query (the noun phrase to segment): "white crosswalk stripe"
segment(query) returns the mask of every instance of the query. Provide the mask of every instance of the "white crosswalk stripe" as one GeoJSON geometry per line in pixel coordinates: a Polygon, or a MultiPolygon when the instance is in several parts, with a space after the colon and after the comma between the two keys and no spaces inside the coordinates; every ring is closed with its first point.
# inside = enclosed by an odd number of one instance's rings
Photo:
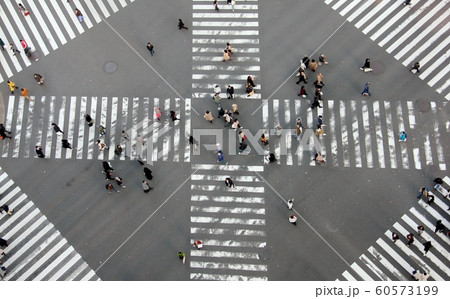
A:
{"type": "Polygon", "coordinates": [[[152,161],[160,160],[178,162],[190,162],[191,148],[189,141],[191,126],[191,100],[178,98],[172,99],[164,99],[104,97],[79,97],[71,96],[58,98],[51,96],[36,98],[32,101],[26,101],[15,96],[11,95],[8,100],[5,127],[12,132],[13,138],[2,140],[0,146],[1,157],[25,158],[36,157],[35,146],[39,145],[43,148],[46,158],[63,159],[122,159],[136,159],[138,154],[145,162],[148,158],[152,161]],[[111,148],[100,152],[96,143],[99,138],[111,148]],[[154,111],[154,107],[160,107],[163,114],[161,122],[157,121],[154,111]],[[90,115],[94,121],[95,125],[89,128],[84,117],[86,113],[90,115]],[[173,122],[170,118],[169,110],[174,110],[181,120],[173,122]],[[65,134],[56,134],[51,126],[54,121],[65,134]],[[119,143],[126,155],[117,156],[114,150],[119,143]],[[99,137],[98,128],[102,124],[106,129],[106,135],[99,137]],[[62,148],[62,139],[67,139],[73,149],[62,148]],[[128,131],[129,142],[122,138],[122,130],[128,131]],[[145,143],[144,147],[138,141],[138,134],[145,143]]]}
{"type": "Polygon", "coordinates": [[[0,206],[7,205],[10,210],[15,210],[11,216],[5,213],[0,214],[0,230],[2,234],[2,238],[8,241],[8,246],[3,249],[6,255],[1,257],[2,266],[6,267],[6,274],[2,279],[14,281],[45,280],[79,280],[89,274],[89,280],[96,280],[100,279],[90,267],[53,225],[47,219],[33,203],[8,176],[0,167],[0,181],[2,185],[1,189],[0,206]],[[70,261],[61,262],[66,256],[70,256],[70,261]]]}
{"type": "Polygon", "coordinates": [[[328,166],[339,167],[356,167],[402,169],[421,169],[431,165],[436,165],[441,170],[446,171],[448,165],[445,138],[436,128],[441,128],[444,124],[440,123],[438,113],[443,106],[435,102],[430,102],[430,114],[423,126],[419,126],[423,133],[415,134],[415,129],[418,125],[416,119],[423,119],[415,102],[406,101],[352,100],[324,100],[322,112],[310,108],[310,100],[303,99],[283,100],[275,99],[263,102],[262,111],[263,128],[271,132],[269,145],[265,149],[275,153],[279,163],[287,165],[316,165],[312,160],[317,149],[314,145],[319,144],[322,155],[330,154],[325,158],[328,166]],[[326,136],[316,137],[314,133],[319,113],[323,114],[326,136]],[[296,120],[299,116],[304,126],[300,141],[296,139],[295,130],[296,120]],[[405,130],[410,138],[405,142],[400,142],[398,133],[405,130]],[[274,134],[274,129],[279,124],[285,132],[280,137],[274,134]],[[427,122],[431,119],[432,123],[427,122]]]}
{"type": "Polygon", "coordinates": [[[2,21],[2,25],[0,29],[0,36],[6,45],[13,44],[22,52],[14,57],[12,51],[1,51],[0,56],[0,83],[5,81],[24,68],[31,65],[31,60],[26,57],[20,43],[20,39],[24,39],[32,49],[32,53],[36,51],[40,55],[46,56],[79,35],[119,10],[135,0],[110,0],[106,1],[98,0],[88,0],[82,1],[76,0],[68,2],[55,0],[43,1],[29,1],[23,5],[29,10],[30,14],[26,16],[19,12],[17,6],[20,1],[14,0],[4,0],[0,5],[0,18],[2,21]],[[82,13],[84,17],[83,24],[79,22],[74,13],[75,8],[79,9],[82,13]]]}
{"type": "Polygon", "coordinates": [[[265,216],[264,183],[254,172],[265,171],[263,166],[192,164],[191,188],[192,190],[190,215],[191,223],[191,245],[197,240],[201,240],[203,245],[201,249],[192,248],[189,255],[189,262],[191,269],[190,280],[267,280],[268,267],[262,259],[263,253],[266,247],[265,216]],[[225,186],[224,182],[227,177],[231,178],[236,185],[236,189],[225,186]]]}
{"type": "Polygon", "coordinates": [[[449,62],[450,40],[448,33],[450,24],[448,20],[450,13],[450,0],[434,0],[412,1],[412,6],[404,6],[402,1],[395,1],[385,0],[381,1],[341,0],[325,0],[325,3],[342,16],[348,16],[347,21],[351,22],[372,40],[376,42],[405,66],[409,68],[416,61],[420,62],[421,66],[419,77],[450,101],[450,71],[449,62]]]}
{"type": "MultiPolygon", "coordinates": [[[[193,71],[192,98],[198,98],[212,100],[214,85],[219,85],[222,90],[219,97],[226,98],[226,88],[230,85],[234,87],[234,98],[247,98],[245,83],[250,74],[258,84],[260,77],[259,36],[258,7],[260,3],[256,0],[245,4],[237,2],[233,11],[231,5],[219,3],[220,11],[216,13],[212,4],[208,1],[194,1],[192,30],[193,40],[193,71]],[[223,51],[229,42],[233,48],[232,60],[223,62],[223,51]]],[[[255,94],[249,99],[261,99],[261,86],[257,84],[254,88],[255,94]]]]}
{"type": "MultiPolygon", "coordinates": [[[[350,271],[356,273],[355,278],[347,270],[342,273],[343,278],[347,280],[413,280],[411,277],[413,270],[419,270],[430,274],[430,280],[443,281],[448,281],[450,278],[450,242],[446,232],[448,232],[449,224],[448,218],[450,205],[448,198],[444,198],[444,195],[437,191],[433,193],[435,196],[435,202],[429,206],[422,198],[419,202],[419,208],[413,207],[396,222],[385,232],[383,237],[378,239],[375,245],[369,247],[367,251],[371,255],[362,254],[357,262],[353,263],[350,271]],[[435,232],[435,224],[437,220],[441,220],[446,227],[445,232],[435,232]],[[415,239],[410,246],[406,246],[406,234],[413,233],[415,239]],[[430,250],[425,254],[423,243],[430,241],[432,246],[430,250]],[[400,239],[393,243],[391,237],[394,231],[400,236],[400,239]],[[423,225],[426,229],[420,234],[416,233],[419,225],[423,225]]],[[[443,187],[443,191],[450,187],[446,182],[443,187]]],[[[444,181],[450,179],[446,176],[444,181]]]]}

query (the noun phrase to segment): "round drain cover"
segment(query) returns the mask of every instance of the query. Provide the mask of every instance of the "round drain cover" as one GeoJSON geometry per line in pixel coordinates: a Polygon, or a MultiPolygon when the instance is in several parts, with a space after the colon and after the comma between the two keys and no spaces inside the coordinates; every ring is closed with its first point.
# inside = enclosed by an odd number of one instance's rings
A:
{"type": "Polygon", "coordinates": [[[112,73],[116,71],[117,69],[117,64],[115,62],[109,61],[110,62],[106,62],[104,66],[104,71],[107,73],[112,73]]]}

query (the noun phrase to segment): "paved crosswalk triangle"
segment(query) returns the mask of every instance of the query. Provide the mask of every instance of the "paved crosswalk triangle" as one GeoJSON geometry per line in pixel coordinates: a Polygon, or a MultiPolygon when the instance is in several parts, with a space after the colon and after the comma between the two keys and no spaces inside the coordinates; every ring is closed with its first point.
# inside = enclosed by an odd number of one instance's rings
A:
{"type": "Polygon", "coordinates": [[[435,202],[429,205],[423,198],[419,202],[419,207],[413,207],[388,229],[383,236],[377,240],[375,244],[369,247],[367,253],[363,253],[358,260],[351,265],[351,269],[345,271],[342,275],[345,280],[403,280],[413,280],[412,273],[415,269],[431,274],[429,280],[446,281],[450,280],[450,269],[449,265],[450,259],[450,238],[443,232],[436,231],[436,221],[440,219],[447,229],[450,225],[448,220],[449,212],[448,198],[444,199],[444,195],[447,196],[446,190],[450,188],[449,176],[445,176],[443,188],[429,193],[435,196],[435,202]],[[405,237],[408,233],[413,233],[415,240],[408,248],[405,237]],[[431,241],[432,247],[425,255],[423,243],[431,241]],[[393,231],[401,237],[395,243],[391,240],[393,231]],[[417,231],[418,225],[423,225],[425,229],[420,235],[417,231]]]}
{"type": "Polygon", "coordinates": [[[191,177],[191,188],[193,192],[191,196],[190,222],[191,244],[198,240],[202,241],[203,245],[201,249],[192,248],[189,254],[189,264],[191,269],[190,280],[267,280],[267,274],[268,268],[263,259],[266,246],[264,182],[257,176],[255,172],[264,171],[264,166],[192,164],[192,168],[195,172],[191,177]],[[235,182],[236,188],[225,187],[224,180],[229,177],[235,182]],[[220,174],[216,173],[220,167],[220,174]]]}
{"type": "MultiPolygon", "coordinates": [[[[6,45],[13,44],[21,51],[20,39],[24,39],[31,48],[33,52],[37,52],[41,55],[46,56],[68,42],[86,31],[104,19],[117,12],[121,8],[125,7],[129,4],[123,0],[109,0],[61,1],[54,0],[44,1],[29,1],[25,4],[31,15],[25,16],[17,10],[17,1],[9,0],[3,0],[0,12],[0,18],[3,24],[0,28],[0,36],[6,45]],[[75,8],[79,9],[82,13],[84,17],[83,24],[79,22],[74,13],[75,8]]],[[[13,56],[13,52],[9,51],[0,51],[0,83],[6,81],[25,67],[30,66],[33,60],[27,58],[22,50],[20,54],[13,56]]],[[[127,0],[131,3],[136,0],[127,0]]]]}
{"type": "Polygon", "coordinates": [[[2,238],[8,241],[8,246],[4,250],[5,256],[1,256],[2,266],[6,267],[6,274],[2,279],[16,281],[45,280],[49,281],[56,280],[101,280],[98,276],[61,234],[47,219],[28,197],[9,177],[0,167],[0,206],[8,205],[9,209],[14,211],[11,216],[5,213],[0,214],[0,230],[2,234],[2,238]]]}
{"type": "Polygon", "coordinates": [[[450,49],[450,38],[448,34],[450,24],[447,20],[450,15],[450,1],[429,0],[425,1],[413,1],[411,6],[404,6],[402,1],[393,1],[385,0],[381,1],[341,0],[325,0],[325,4],[330,5],[332,9],[352,23],[372,40],[391,54],[405,66],[409,68],[418,60],[421,66],[419,77],[450,101],[450,65],[447,60],[450,49]]]}
{"type": "Polygon", "coordinates": [[[15,96],[11,95],[8,100],[5,127],[12,132],[13,138],[2,140],[0,151],[2,157],[23,158],[37,157],[33,150],[37,144],[42,147],[47,158],[58,159],[95,159],[104,160],[121,159],[136,159],[139,154],[144,161],[149,163],[160,160],[178,162],[190,162],[190,150],[189,139],[191,128],[191,99],[173,99],[113,97],[60,97],[48,96],[35,98],[31,97],[33,101],[26,101],[15,96]],[[96,141],[100,139],[105,142],[111,149],[99,151],[96,141]],[[118,156],[114,153],[114,148],[118,143],[123,147],[126,155],[118,156]],[[170,110],[174,110],[182,121],[173,122],[168,115],[170,110]],[[51,123],[57,123],[64,134],[56,134],[52,128],[51,123]],[[95,122],[91,128],[85,120],[85,114],[89,114],[95,122]],[[67,139],[73,149],[63,148],[61,142],[63,138],[67,139]],[[156,120],[155,108],[160,108],[163,113],[160,121],[156,120]],[[101,124],[106,130],[105,136],[100,136],[98,128],[101,124]],[[127,141],[122,136],[122,130],[129,132],[127,141]],[[144,144],[141,144],[141,136],[144,144]]]}

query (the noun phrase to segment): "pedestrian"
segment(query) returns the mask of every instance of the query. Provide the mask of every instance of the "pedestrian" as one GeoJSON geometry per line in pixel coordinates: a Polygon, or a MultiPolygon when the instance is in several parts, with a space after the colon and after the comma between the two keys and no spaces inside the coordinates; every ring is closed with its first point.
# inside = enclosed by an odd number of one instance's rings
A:
{"type": "Polygon", "coordinates": [[[414,235],[411,233],[409,233],[406,237],[408,241],[407,244],[408,248],[414,241],[414,235]]]}
{"type": "Polygon", "coordinates": [[[184,29],[186,29],[187,31],[188,27],[186,27],[182,20],[183,19],[178,19],[178,28],[179,30],[184,29]]]}
{"type": "Polygon", "coordinates": [[[44,84],[44,82],[45,78],[41,75],[36,73],[33,75],[35,80],[36,80],[37,84],[40,85],[44,84]]]}
{"type": "Polygon", "coordinates": [[[162,113],[160,109],[160,108],[155,108],[155,116],[158,121],[160,121],[161,115],[162,117],[162,113]]]}
{"type": "Polygon", "coordinates": [[[11,81],[7,81],[7,83],[10,89],[12,95],[13,94],[14,94],[15,89],[19,89],[18,88],[15,83],[11,81]]]}
{"type": "Polygon", "coordinates": [[[422,187],[419,189],[419,193],[417,197],[418,198],[422,198],[423,195],[425,198],[429,195],[428,194],[429,189],[426,187],[422,187]]]}
{"type": "Polygon", "coordinates": [[[277,125],[274,127],[275,133],[279,138],[281,136],[282,132],[282,127],[280,125],[277,125]]]}
{"type": "Polygon", "coordinates": [[[294,198],[290,199],[287,201],[287,206],[289,210],[292,210],[294,201],[294,198]]]}
{"type": "Polygon", "coordinates": [[[105,172],[105,180],[108,181],[113,179],[112,176],[112,172],[105,172]]]}
{"type": "Polygon", "coordinates": [[[228,53],[232,54],[233,49],[229,42],[227,42],[226,47],[226,51],[227,49],[228,53]]]}
{"type": "Polygon", "coordinates": [[[247,82],[246,85],[246,93],[248,94],[247,97],[253,96],[255,92],[253,89],[252,85],[251,84],[247,82]]]}
{"type": "Polygon", "coordinates": [[[256,87],[255,82],[254,84],[254,79],[250,74],[247,78],[247,83],[249,83],[252,87],[256,87]]]}
{"type": "Polygon", "coordinates": [[[115,182],[117,183],[118,187],[125,188],[127,187],[124,185],[123,184],[123,179],[120,177],[116,176],[114,179],[115,182]]]}
{"type": "Polygon", "coordinates": [[[68,141],[67,139],[62,139],[61,142],[62,142],[62,146],[63,148],[72,149],[71,145],[68,141]]]}
{"type": "Polygon", "coordinates": [[[224,117],[225,121],[225,123],[224,127],[226,127],[232,123],[233,119],[230,115],[229,113],[225,113],[224,117]]]}
{"type": "Polygon", "coordinates": [[[84,17],[79,9],[75,9],[74,11],[76,16],[80,23],[82,23],[84,19],[84,17]]]}
{"type": "Polygon", "coordinates": [[[26,88],[22,88],[21,91],[21,96],[25,99],[30,100],[28,101],[32,101],[32,100],[29,95],[29,90],[26,88]]]}
{"type": "Polygon", "coordinates": [[[214,90],[214,92],[216,95],[221,93],[221,89],[219,85],[215,85],[214,90]]]}
{"type": "Polygon", "coordinates": [[[228,99],[232,99],[234,94],[234,87],[230,85],[229,84],[226,91],[227,97],[228,99]]]}
{"type": "Polygon", "coordinates": [[[106,145],[103,141],[99,140],[98,139],[96,143],[98,146],[99,151],[102,151],[106,149],[107,150],[109,150],[109,146],[108,148],[106,145]]]}
{"type": "Polygon", "coordinates": [[[423,225],[419,225],[417,228],[418,235],[419,235],[423,234],[421,233],[424,232],[425,229],[423,225]]]}
{"type": "Polygon", "coordinates": [[[129,137],[128,133],[124,130],[121,130],[122,141],[129,141],[129,137]]]}
{"type": "Polygon", "coordinates": [[[217,154],[217,162],[220,163],[225,163],[223,164],[228,165],[228,161],[227,163],[224,159],[224,156],[222,152],[220,150],[217,154]]]}
{"type": "Polygon", "coordinates": [[[444,223],[443,225],[442,220],[437,220],[436,223],[436,227],[434,232],[437,233],[438,231],[442,233],[443,231],[444,233],[445,228],[444,223]]]}
{"type": "Polygon", "coordinates": [[[194,145],[195,150],[198,146],[199,144],[199,142],[195,140],[193,136],[189,136],[189,143],[190,145],[194,145]]]}
{"type": "Polygon", "coordinates": [[[315,59],[312,59],[309,65],[311,71],[314,72],[316,71],[317,67],[317,61],[316,63],[315,59]]]}
{"type": "Polygon", "coordinates": [[[232,127],[236,132],[238,128],[241,128],[239,129],[244,128],[240,126],[238,119],[234,119],[234,121],[232,125],[232,127]]]}
{"type": "Polygon", "coordinates": [[[211,123],[213,123],[214,118],[212,114],[209,110],[207,110],[204,115],[204,118],[211,123]]]}
{"type": "Polygon", "coordinates": [[[323,129],[321,125],[317,125],[316,134],[315,132],[316,136],[324,136],[327,134],[325,134],[323,129]]]}
{"type": "Polygon", "coordinates": [[[109,163],[111,162],[105,161],[104,162],[103,160],[102,165],[104,169],[102,172],[104,173],[108,172],[112,172],[115,170],[111,167],[113,166],[109,163]]]}
{"type": "Polygon", "coordinates": [[[430,273],[425,273],[427,272],[422,273],[418,270],[415,270],[411,273],[413,274],[412,277],[413,278],[417,281],[427,281],[430,276],[430,273]]]}
{"type": "Polygon", "coordinates": [[[327,125],[323,124],[323,119],[322,115],[319,115],[317,120],[319,125],[322,127],[327,125]]]}
{"type": "Polygon", "coordinates": [[[302,128],[303,128],[302,121],[300,117],[299,116],[296,120],[296,125],[298,125],[302,128]]]}
{"type": "Polygon", "coordinates": [[[193,246],[197,248],[197,249],[201,249],[203,246],[202,241],[200,240],[196,240],[198,241],[194,241],[193,246]]]}
{"type": "Polygon", "coordinates": [[[7,131],[3,124],[0,123],[0,133],[1,139],[9,138],[12,139],[12,137],[11,136],[7,136],[6,133],[11,134],[11,131],[7,131]]]}
{"type": "Polygon", "coordinates": [[[419,62],[415,62],[415,64],[411,67],[410,71],[414,73],[419,72],[420,72],[419,67],[420,69],[420,64],[419,62]]]}
{"type": "Polygon", "coordinates": [[[317,64],[321,65],[322,63],[324,64],[328,64],[328,62],[326,56],[322,53],[321,55],[320,53],[319,59],[319,63],[317,64]]]}
{"type": "Polygon", "coordinates": [[[10,44],[10,49],[13,53],[13,57],[14,55],[15,57],[18,52],[20,55],[20,52],[16,47],[15,48],[13,44],[10,44]]]}
{"type": "Polygon", "coordinates": [[[299,77],[299,80],[295,83],[298,84],[301,82],[304,82],[306,84],[307,82],[308,84],[306,75],[304,71],[304,69],[303,71],[300,67],[298,74],[297,72],[297,76],[299,77]]]}
{"type": "Polygon", "coordinates": [[[92,127],[94,123],[94,122],[90,115],[88,114],[84,114],[84,117],[89,127],[92,127]]]}
{"type": "Polygon", "coordinates": [[[36,146],[35,149],[35,151],[38,157],[41,158],[45,158],[45,156],[41,147],[40,146],[36,146]]]}
{"type": "Polygon", "coordinates": [[[399,131],[399,141],[402,142],[406,142],[407,137],[407,133],[405,131],[401,131],[400,133],[399,131]]]}
{"type": "Polygon", "coordinates": [[[399,240],[399,237],[397,233],[393,232],[392,235],[392,239],[394,243],[398,240],[399,240]]]}
{"type": "Polygon", "coordinates": [[[20,3],[18,3],[19,10],[22,14],[23,13],[24,16],[28,16],[29,15],[29,11],[20,3]]]}
{"type": "Polygon", "coordinates": [[[225,113],[225,110],[223,108],[219,106],[218,109],[218,118],[220,118],[224,117],[225,113]]]}
{"type": "Polygon", "coordinates": [[[307,94],[306,90],[304,86],[305,85],[302,85],[300,90],[298,94],[298,96],[300,96],[304,98],[306,98],[307,94]]]}
{"type": "Polygon", "coordinates": [[[403,4],[404,6],[409,5],[411,5],[411,0],[405,0],[403,4]]]}
{"type": "Polygon", "coordinates": [[[225,185],[230,188],[233,187],[231,188],[236,188],[235,184],[234,183],[231,179],[232,178],[227,177],[225,180],[225,185]]]}
{"type": "Polygon", "coordinates": [[[317,79],[314,83],[314,84],[316,88],[320,88],[324,86],[323,79],[324,76],[323,76],[321,72],[320,71],[317,75],[317,79]]]}
{"type": "Polygon", "coordinates": [[[139,134],[138,134],[137,138],[137,142],[143,146],[145,146],[145,141],[143,137],[139,134]]]}
{"type": "Polygon", "coordinates": [[[102,136],[106,135],[106,129],[103,125],[99,125],[98,130],[100,136],[102,136]]]}
{"type": "Polygon", "coordinates": [[[121,192],[115,188],[112,183],[107,183],[105,186],[106,189],[108,194],[109,194],[113,191],[118,192],[116,193],[121,192]]]}
{"type": "Polygon", "coordinates": [[[179,258],[180,259],[184,262],[182,263],[185,264],[185,253],[184,253],[181,251],[179,251],[177,255],[179,258]]]}
{"type": "Polygon", "coordinates": [[[145,193],[147,193],[154,188],[151,187],[150,186],[146,180],[143,180],[142,184],[143,192],[145,193]]]}
{"type": "Polygon", "coordinates": [[[247,140],[247,136],[241,131],[240,130],[238,134],[241,139],[241,142],[245,142],[243,141],[247,140]]]}
{"type": "Polygon", "coordinates": [[[361,69],[360,70],[364,71],[365,72],[371,72],[372,70],[370,62],[370,59],[368,58],[366,58],[363,66],[359,68],[361,69]]]}
{"type": "Polygon", "coordinates": [[[216,153],[223,152],[222,149],[222,147],[220,143],[216,143],[216,150],[215,151],[216,153]]]}
{"type": "Polygon", "coordinates": [[[239,145],[239,153],[237,154],[242,154],[244,152],[245,154],[249,154],[251,150],[245,142],[246,141],[242,141],[239,145]]]}
{"type": "Polygon", "coordinates": [[[362,92],[360,93],[364,96],[370,96],[371,94],[369,90],[369,88],[370,82],[366,82],[364,86],[364,88],[362,92]]]}
{"type": "Polygon", "coordinates": [[[153,56],[154,52],[155,54],[154,47],[149,41],[147,44],[147,49],[150,51],[151,55],[152,56],[153,56]]]}
{"type": "Polygon", "coordinates": [[[3,49],[1,50],[6,50],[6,46],[3,40],[0,38],[0,47],[3,49]]]}
{"type": "Polygon", "coordinates": [[[221,99],[219,94],[214,94],[213,98],[212,98],[215,103],[220,106],[220,101],[221,99]]]}
{"type": "Polygon", "coordinates": [[[3,204],[5,205],[0,206],[0,212],[2,215],[3,211],[5,211],[7,215],[12,215],[14,211],[13,209],[11,210],[7,204],[3,204]]]}
{"type": "Polygon", "coordinates": [[[294,225],[296,225],[297,217],[295,215],[291,215],[289,218],[289,222],[293,224],[294,225]]]}
{"type": "Polygon", "coordinates": [[[276,157],[275,157],[274,153],[270,153],[264,157],[264,163],[267,164],[272,163],[277,161],[276,157]]]}
{"type": "Polygon", "coordinates": [[[301,132],[302,134],[301,126],[297,124],[296,127],[296,136],[297,140],[300,140],[301,132]]]}
{"type": "Polygon", "coordinates": [[[56,123],[52,123],[51,125],[53,128],[56,134],[61,133],[61,135],[64,135],[64,133],[56,123]]]}
{"type": "Polygon", "coordinates": [[[170,111],[170,116],[173,122],[176,120],[180,120],[181,119],[177,118],[177,115],[175,111],[170,111]]]}
{"type": "Polygon", "coordinates": [[[225,62],[229,60],[232,60],[232,58],[231,58],[229,53],[227,49],[224,49],[223,54],[223,62],[225,62]]]}
{"type": "Polygon", "coordinates": [[[433,202],[434,204],[434,195],[430,194],[427,194],[426,198],[427,200],[427,202],[430,206],[433,202]]]}
{"type": "Polygon", "coordinates": [[[148,180],[152,180],[153,176],[152,177],[152,172],[148,167],[144,167],[143,171],[145,176],[148,180]]]}
{"type": "Polygon", "coordinates": [[[214,6],[215,11],[218,12],[219,12],[218,0],[214,0],[213,4],[214,6]]]}
{"type": "Polygon", "coordinates": [[[123,150],[123,149],[120,144],[118,146],[117,144],[114,152],[114,153],[120,157],[123,155],[125,157],[127,157],[126,153],[123,150]]]}
{"type": "Polygon", "coordinates": [[[431,242],[432,241],[428,241],[424,243],[423,242],[424,248],[424,253],[423,255],[425,256],[431,248],[432,247],[431,242]]]}
{"type": "Polygon", "coordinates": [[[311,108],[314,109],[316,107],[322,108],[321,104],[320,106],[319,98],[316,96],[315,96],[311,105],[311,108]]]}
{"type": "Polygon", "coordinates": [[[313,160],[317,163],[321,164],[325,163],[325,161],[323,155],[322,156],[321,152],[316,152],[313,160]]]}
{"type": "Polygon", "coordinates": [[[269,142],[266,137],[264,133],[263,133],[260,138],[261,143],[265,146],[266,146],[270,143],[269,142]]]}
{"type": "Polygon", "coordinates": [[[4,248],[2,247],[7,247],[8,245],[8,241],[2,238],[0,238],[0,247],[4,248]]]}
{"type": "Polygon", "coordinates": [[[322,100],[321,96],[323,95],[323,92],[322,92],[320,87],[316,87],[315,92],[315,96],[320,100],[322,100]]]}
{"type": "Polygon", "coordinates": [[[438,177],[434,179],[433,182],[434,183],[439,184],[439,185],[443,184],[443,182],[442,178],[438,177]]]}

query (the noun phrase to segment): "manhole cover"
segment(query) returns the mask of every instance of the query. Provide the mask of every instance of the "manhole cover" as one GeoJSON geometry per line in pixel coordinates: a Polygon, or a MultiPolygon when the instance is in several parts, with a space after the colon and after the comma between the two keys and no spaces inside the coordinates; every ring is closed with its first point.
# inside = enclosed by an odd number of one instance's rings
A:
{"type": "Polygon", "coordinates": [[[423,113],[428,112],[431,110],[431,106],[429,102],[423,99],[420,99],[415,102],[415,104],[416,108],[421,112],[423,113]]]}
{"type": "Polygon", "coordinates": [[[110,62],[106,62],[104,66],[104,71],[107,73],[112,73],[116,71],[117,69],[117,64],[115,62],[109,61],[110,62]]]}
{"type": "Polygon", "coordinates": [[[259,255],[258,254],[260,260],[266,261],[270,259],[271,257],[271,253],[270,249],[266,248],[265,248],[261,250],[261,254],[260,252],[259,255]]]}

